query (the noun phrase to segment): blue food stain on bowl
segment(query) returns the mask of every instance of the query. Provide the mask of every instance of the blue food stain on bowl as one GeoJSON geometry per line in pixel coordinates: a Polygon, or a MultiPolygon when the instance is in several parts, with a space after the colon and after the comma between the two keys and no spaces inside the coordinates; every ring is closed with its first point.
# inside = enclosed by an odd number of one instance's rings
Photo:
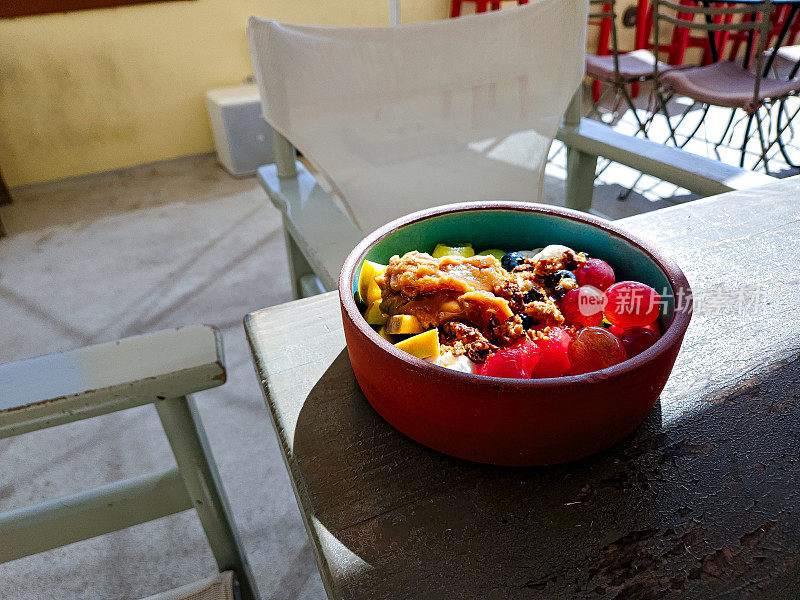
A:
{"type": "MultiPolygon", "coordinates": [[[[665,305],[658,322],[664,330],[671,322],[675,304],[673,291],[663,270],[643,251],[620,236],[583,222],[554,214],[497,209],[473,210],[439,215],[402,226],[381,239],[367,251],[366,259],[386,265],[393,255],[402,255],[409,251],[431,252],[437,243],[453,245],[470,242],[477,252],[488,248],[498,248],[508,251],[540,248],[551,244],[564,245],[608,262],[615,271],[617,281],[630,280],[640,281],[654,288],[661,294],[665,305]]],[[[357,289],[358,276],[353,281],[354,293],[357,289]]]]}

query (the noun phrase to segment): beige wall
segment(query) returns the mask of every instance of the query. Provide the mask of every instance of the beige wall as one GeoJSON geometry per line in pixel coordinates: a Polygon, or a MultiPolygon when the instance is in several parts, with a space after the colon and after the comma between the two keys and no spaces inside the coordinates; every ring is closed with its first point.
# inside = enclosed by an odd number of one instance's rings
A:
{"type": "MultiPolygon", "coordinates": [[[[386,25],[388,20],[388,0],[198,0],[0,20],[0,169],[10,186],[44,181],[210,151],[212,143],[203,94],[209,88],[240,83],[251,71],[245,36],[246,18],[253,14],[289,22],[340,25],[386,25]]],[[[404,22],[445,18],[450,3],[446,0],[402,0],[404,22]]]]}
{"type": "MultiPolygon", "coordinates": [[[[206,89],[240,83],[251,71],[245,35],[246,18],[253,14],[289,22],[362,26],[387,24],[389,0],[196,0],[0,20],[0,171],[11,186],[62,178],[209,151],[213,148],[204,97],[206,89]]],[[[446,18],[449,10],[449,0],[401,0],[403,22],[446,18]]],[[[620,27],[620,47],[632,47],[632,30],[620,27]]],[[[596,27],[589,30],[589,51],[596,51],[596,27]]],[[[618,13],[636,0],[619,1],[618,13]]],[[[465,13],[474,11],[468,4],[465,13]]]]}

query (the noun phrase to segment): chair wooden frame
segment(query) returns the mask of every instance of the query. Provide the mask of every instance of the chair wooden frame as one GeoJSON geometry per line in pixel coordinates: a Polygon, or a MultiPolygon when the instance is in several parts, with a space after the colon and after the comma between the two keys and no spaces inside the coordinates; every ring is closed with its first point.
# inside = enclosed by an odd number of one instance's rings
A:
{"type": "Polygon", "coordinates": [[[154,404],[178,466],[105,485],[96,489],[0,513],[0,564],[26,556],[195,508],[220,571],[232,570],[239,582],[242,600],[257,600],[257,591],[243,550],[197,408],[190,394],[224,384],[226,375],[219,332],[210,326],[197,326],[159,332],[32,359],[0,365],[0,439],[147,404],[154,404]]]}
{"type": "MultiPolygon", "coordinates": [[[[582,88],[578,88],[566,112],[562,125],[556,136],[567,148],[566,206],[577,210],[590,211],[598,157],[603,157],[683,187],[702,196],[709,196],[773,182],[774,178],[742,169],[641,138],[624,135],[601,123],[582,117],[582,88]]],[[[339,208],[330,194],[321,187],[304,164],[296,159],[296,152],[290,141],[275,132],[273,142],[276,163],[258,168],[258,178],[274,206],[281,212],[293,294],[297,298],[309,296],[336,289],[339,271],[348,253],[363,236],[339,208]]]]}

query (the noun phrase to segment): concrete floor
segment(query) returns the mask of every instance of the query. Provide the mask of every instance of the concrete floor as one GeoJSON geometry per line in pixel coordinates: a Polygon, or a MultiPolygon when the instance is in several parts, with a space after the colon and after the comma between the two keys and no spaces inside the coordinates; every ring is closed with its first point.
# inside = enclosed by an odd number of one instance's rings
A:
{"type": "MultiPolygon", "coordinates": [[[[290,300],[288,276],[278,213],[269,203],[254,178],[236,179],[227,175],[210,156],[199,156],[106,174],[13,190],[16,202],[0,208],[11,237],[0,240],[0,283],[1,363],[184,324],[213,322],[223,330],[229,375],[226,386],[196,395],[232,508],[264,599],[324,598],[324,593],[250,360],[241,322],[245,312],[290,300]]],[[[0,566],[0,599],[26,600],[87,598],[102,599],[138,598],[206,576],[215,568],[196,516],[189,512],[0,566]]],[[[168,466],[172,458],[152,406],[0,441],[0,511],[168,466]]],[[[600,181],[595,194],[595,208],[614,218],[666,206],[689,197],[653,201],[635,192],[626,203],[615,199],[622,185],[600,181]]],[[[556,164],[548,170],[544,201],[561,205],[564,186],[556,164]]]]}
{"type": "MultiPolygon", "coordinates": [[[[0,241],[0,321],[3,325],[0,363],[188,323],[215,323],[222,328],[230,380],[225,386],[196,396],[234,513],[264,598],[284,599],[325,597],[246,347],[241,320],[246,312],[290,299],[280,220],[253,179],[234,179],[219,168],[211,157],[204,156],[54,184],[14,190],[15,204],[0,208],[11,236],[0,241]]],[[[140,598],[208,575],[216,568],[195,514],[189,512],[0,566],[0,598],[10,600],[140,598]]],[[[169,466],[172,457],[152,406],[0,441],[0,511],[63,495],[85,488],[169,466]]]]}

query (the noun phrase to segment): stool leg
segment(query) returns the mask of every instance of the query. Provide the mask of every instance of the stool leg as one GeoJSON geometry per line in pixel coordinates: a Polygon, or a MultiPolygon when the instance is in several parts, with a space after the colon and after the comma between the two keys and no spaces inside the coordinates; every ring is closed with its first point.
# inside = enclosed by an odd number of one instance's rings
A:
{"type": "Polygon", "coordinates": [[[231,517],[231,513],[199,414],[192,398],[186,396],[155,401],[155,405],[189,495],[197,512],[220,571],[231,570],[235,572],[240,583],[243,600],[258,600],[258,594],[234,524],[231,517]]]}
{"type": "Polygon", "coordinates": [[[488,6],[488,0],[476,0],[476,13],[483,13],[487,12],[488,6]]]}
{"type": "Polygon", "coordinates": [[[451,0],[451,6],[450,17],[452,18],[460,16],[461,12],[461,6],[462,0],[451,0]]]}

